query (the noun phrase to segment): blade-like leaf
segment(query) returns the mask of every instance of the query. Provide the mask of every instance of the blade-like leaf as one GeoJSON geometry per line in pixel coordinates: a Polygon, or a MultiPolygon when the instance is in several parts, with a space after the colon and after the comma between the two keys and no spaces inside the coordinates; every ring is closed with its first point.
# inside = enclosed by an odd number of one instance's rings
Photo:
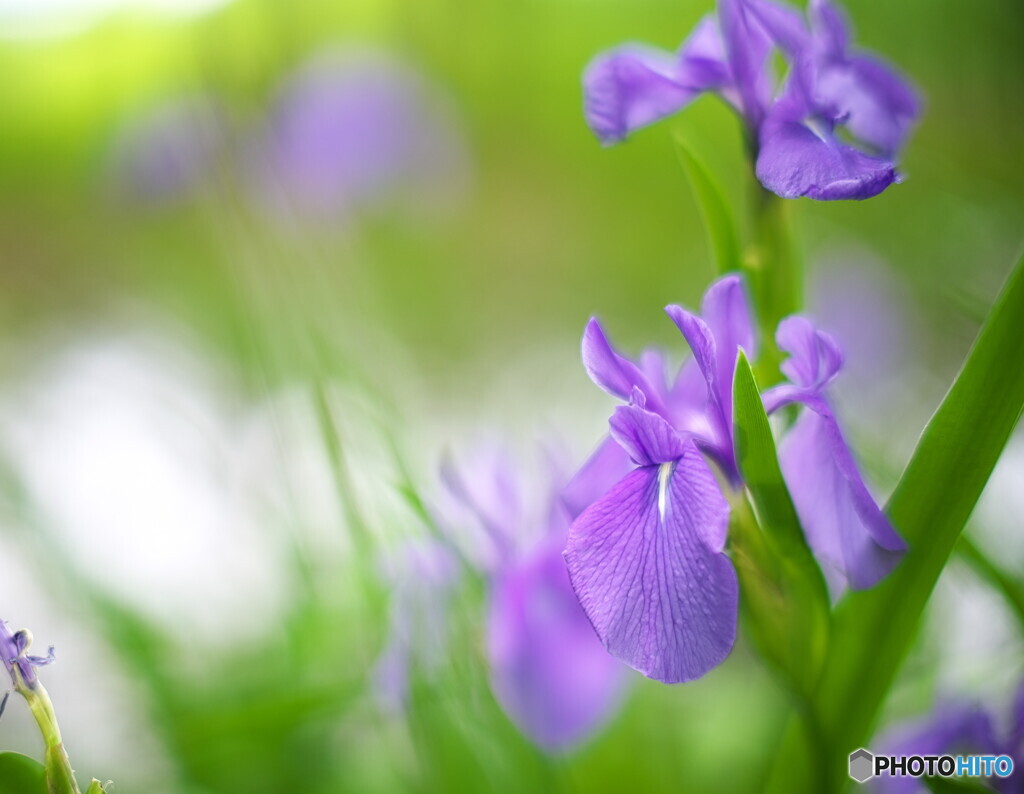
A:
{"type": "Polygon", "coordinates": [[[827,590],[820,570],[807,544],[779,465],[770,425],[749,363],[741,350],[737,361],[734,380],[734,427],[736,459],[757,517],[756,521],[740,506],[734,507],[732,541],[734,558],[743,588],[743,606],[750,619],[746,625],[759,648],[785,676],[790,687],[805,697],[813,691],[824,656],[828,636],[829,606],[827,590]]]}
{"type": "Polygon", "coordinates": [[[723,274],[737,270],[740,265],[739,243],[734,220],[729,206],[719,185],[703,163],[695,156],[685,142],[677,138],[677,151],[692,186],[706,226],[718,272],[723,274]]]}
{"type": "Polygon", "coordinates": [[[0,753],[0,794],[47,794],[47,787],[44,768],[40,763],[29,757],[15,753],[0,753]]]}
{"type": "Polygon", "coordinates": [[[1001,595],[1016,616],[1022,628],[1024,628],[1024,582],[1018,581],[987,555],[964,534],[959,540],[957,551],[961,559],[965,560],[979,577],[989,583],[994,590],[1001,595]]]}
{"type": "MultiPolygon", "coordinates": [[[[1021,319],[1024,315],[1024,261],[1018,263],[982,328],[956,381],[929,423],[887,507],[886,511],[911,548],[896,570],[875,589],[851,594],[837,608],[826,664],[814,703],[829,752],[830,788],[838,788],[844,780],[846,754],[867,740],[882,702],[914,638],[926,602],[1024,407],[1024,347],[1021,343],[1021,319]]],[[[794,730],[790,733],[776,764],[775,790],[796,791],[791,772],[811,763],[794,730]]],[[[803,790],[813,790],[813,783],[805,781],[803,790]]]]}

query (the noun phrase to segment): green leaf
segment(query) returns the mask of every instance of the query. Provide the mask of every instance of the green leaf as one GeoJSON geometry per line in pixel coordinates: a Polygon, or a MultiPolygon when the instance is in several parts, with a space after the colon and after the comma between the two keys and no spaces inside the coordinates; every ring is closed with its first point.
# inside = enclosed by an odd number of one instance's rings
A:
{"type": "MultiPolygon", "coordinates": [[[[1024,302],[1024,259],[1017,264],[979,334],[958,377],[926,429],[885,511],[910,545],[910,551],[887,579],[871,590],[851,594],[838,606],[824,671],[815,699],[815,707],[827,747],[831,789],[845,779],[845,754],[862,745],[869,736],[882,703],[914,639],[925,604],[1024,407],[1024,346],[1020,341],[1024,302]]],[[[795,791],[791,772],[812,763],[792,730],[776,763],[778,790],[795,791]]],[[[805,781],[805,791],[815,785],[805,781]]]]}
{"type": "Polygon", "coordinates": [[[813,692],[824,657],[828,638],[829,604],[827,589],[820,570],[807,544],[779,465],[770,425],[749,363],[741,350],[736,364],[733,397],[735,447],[737,462],[756,514],[756,520],[742,504],[734,507],[731,537],[733,554],[743,590],[743,607],[749,618],[746,627],[760,650],[784,676],[790,688],[806,698],[813,692]]]}
{"type": "Polygon", "coordinates": [[[678,137],[676,141],[678,154],[692,186],[706,226],[718,272],[722,274],[736,270],[740,267],[739,243],[734,220],[731,211],[721,188],[704,164],[695,156],[683,140],[678,137]]]}
{"type": "Polygon", "coordinates": [[[86,794],[106,794],[106,790],[104,786],[97,779],[93,779],[90,784],[89,788],[87,789],[86,794]]]}
{"type": "Polygon", "coordinates": [[[40,763],[29,757],[15,753],[0,753],[0,794],[47,794],[47,788],[44,768],[40,763]]]}

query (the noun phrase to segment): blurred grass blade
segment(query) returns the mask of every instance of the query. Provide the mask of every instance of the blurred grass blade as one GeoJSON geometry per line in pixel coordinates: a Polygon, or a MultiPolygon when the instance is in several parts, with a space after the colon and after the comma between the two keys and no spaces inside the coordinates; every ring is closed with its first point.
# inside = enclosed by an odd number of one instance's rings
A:
{"type": "Polygon", "coordinates": [[[800,523],[781,472],[771,428],[749,363],[741,350],[737,361],[734,380],[734,413],[736,458],[758,519],[745,515],[741,505],[734,509],[733,552],[743,590],[743,605],[750,618],[747,627],[760,650],[785,675],[789,687],[805,698],[812,694],[827,647],[829,612],[828,592],[818,566],[806,543],[800,523]]]}
{"type": "Polygon", "coordinates": [[[48,794],[44,767],[40,763],[29,757],[16,753],[0,753],[0,794],[48,794]]]}
{"type": "Polygon", "coordinates": [[[1002,596],[1017,618],[1022,629],[1024,629],[1024,583],[1016,579],[998,565],[966,536],[962,535],[957,546],[959,557],[968,563],[977,575],[991,585],[994,590],[1002,596]]]}
{"type": "MultiPolygon", "coordinates": [[[[1021,319],[1024,315],[1024,259],[1017,264],[979,334],[958,377],[927,427],[886,509],[911,549],[892,575],[872,590],[851,594],[837,608],[826,666],[815,698],[818,715],[830,752],[825,762],[831,766],[830,788],[838,787],[846,778],[846,754],[867,741],[879,710],[916,633],[925,604],[1024,407],[1024,346],[1020,345],[1021,319]]],[[[791,734],[777,762],[778,783],[782,783],[785,769],[809,765],[810,759],[797,760],[790,754],[802,752],[791,734]]],[[[797,790],[786,780],[786,791],[797,790]]]]}
{"type": "Polygon", "coordinates": [[[740,267],[740,256],[738,238],[732,213],[721,188],[704,164],[694,155],[687,144],[677,136],[676,145],[679,156],[693,189],[707,229],[718,273],[722,274],[736,270],[740,267]]]}

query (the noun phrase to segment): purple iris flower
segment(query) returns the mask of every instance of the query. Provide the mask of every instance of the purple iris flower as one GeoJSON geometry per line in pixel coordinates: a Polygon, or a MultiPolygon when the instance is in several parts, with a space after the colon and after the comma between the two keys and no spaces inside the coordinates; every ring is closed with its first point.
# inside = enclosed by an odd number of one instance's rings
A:
{"type": "MultiPolygon", "coordinates": [[[[754,354],[756,341],[749,307],[739,276],[726,276],[708,288],[700,317],[674,305],[666,309],[694,353],[669,386],[651,353],[638,365],[615,353],[597,321],[592,319],[583,334],[583,362],[594,383],[629,404],[616,408],[609,422],[610,437],[567,487],[566,500],[576,514],[564,555],[577,596],[608,651],[651,678],[671,683],[696,679],[725,659],[735,641],[738,591],[736,573],[725,551],[729,509],[723,489],[741,486],[732,439],[732,383],[738,350],[754,354]],[[600,492],[617,473],[620,479],[583,510],[585,491],[600,492]],[[723,483],[715,476],[708,462],[715,464],[723,483]]],[[[792,382],[765,393],[768,411],[794,402],[807,406],[780,451],[784,473],[809,544],[820,560],[853,588],[869,587],[887,573],[905,545],[868,494],[824,393],[843,360],[833,342],[804,319],[792,316],[779,325],[779,344],[792,356],[783,369],[792,382]]]]}
{"type": "Polygon", "coordinates": [[[130,200],[158,204],[194,197],[208,184],[220,165],[228,143],[228,126],[224,111],[214,99],[202,95],[168,100],[127,122],[115,139],[112,156],[114,177],[117,187],[130,200]]]}
{"type": "Polygon", "coordinates": [[[595,58],[584,74],[585,112],[587,122],[606,146],[621,141],[636,129],[675,113],[704,92],[715,92],[725,99],[743,118],[756,161],[756,174],[764,187],[785,198],[809,197],[818,200],[863,199],[876,195],[899,179],[894,162],[921,109],[915,91],[895,70],[873,56],[850,52],[848,29],[840,10],[828,0],[810,0],[809,27],[795,10],[769,0],[719,0],[717,15],[707,15],[675,54],[635,45],[623,46],[595,58]],[[790,72],[780,85],[774,76],[770,55],[777,48],[790,61],[790,72]],[[842,132],[857,144],[845,143],[842,132]]]}
{"type": "Polygon", "coordinates": [[[54,661],[54,650],[51,646],[46,657],[27,655],[26,652],[32,641],[31,633],[26,630],[22,630],[12,633],[5,621],[0,620],[0,654],[14,686],[18,685],[16,671],[26,686],[33,688],[38,680],[35,670],[36,667],[46,665],[54,661]]]}
{"type": "MultiPolygon", "coordinates": [[[[1024,790],[1024,684],[1018,688],[1012,707],[1008,730],[1001,732],[995,728],[996,721],[988,711],[978,706],[959,703],[945,703],[923,718],[894,726],[885,732],[875,743],[879,752],[889,755],[1007,755],[1013,760],[1014,772],[1006,778],[990,777],[987,782],[1002,794],[1021,794],[1024,790]]],[[[872,789],[880,794],[923,794],[929,789],[916,778],[899,776],[880,776],[872,781],[872,789]]]]}
{"type": "Polygon", "coordinates": [[[265,136],[257,148],[266,192],[273,206],[286,206],[313,218],[337,218],[365,208],[406,199],[435,208],[459,198],[468,168],[463,136],[444,100],[421,74],[387,53],[365,48],[335,49],[319,52],[287,79],[271,112],[265,136]]]}
{"type": "Polygon", "coordinates": [[[492,456],[490,466],[467,468],[464,473],[448,466],[444,478],[452,496],[477,519],[490,550],[476,557],[488,560],[489,599],[486,642],[492,691],[506,713],[522,732],[547,752],[564,753],[583,742],[611,718],[620,701],[626,682],[626,668],[604,650],[576,597],[561,556],[568,532],[569,518],[556,493],[549,493],[535,509],[529,508],[512,475],[506,456],[492,456]]]}

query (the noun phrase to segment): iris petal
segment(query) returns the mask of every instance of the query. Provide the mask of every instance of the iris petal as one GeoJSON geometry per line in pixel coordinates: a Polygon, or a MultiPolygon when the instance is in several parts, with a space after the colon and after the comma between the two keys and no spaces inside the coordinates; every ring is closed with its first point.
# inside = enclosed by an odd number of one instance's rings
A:
{"type": "Polygon", "coordinates": [[[670,684],[698,678],[725,659],[735,642],[738,588],[735,570],[723,550],[729,509],[708,466],[690,442],[678,462],[638,468],[577,518],[571,529],[565,557],[574,589],[588,617],[608,651],[647,676],[670,684]]]}

